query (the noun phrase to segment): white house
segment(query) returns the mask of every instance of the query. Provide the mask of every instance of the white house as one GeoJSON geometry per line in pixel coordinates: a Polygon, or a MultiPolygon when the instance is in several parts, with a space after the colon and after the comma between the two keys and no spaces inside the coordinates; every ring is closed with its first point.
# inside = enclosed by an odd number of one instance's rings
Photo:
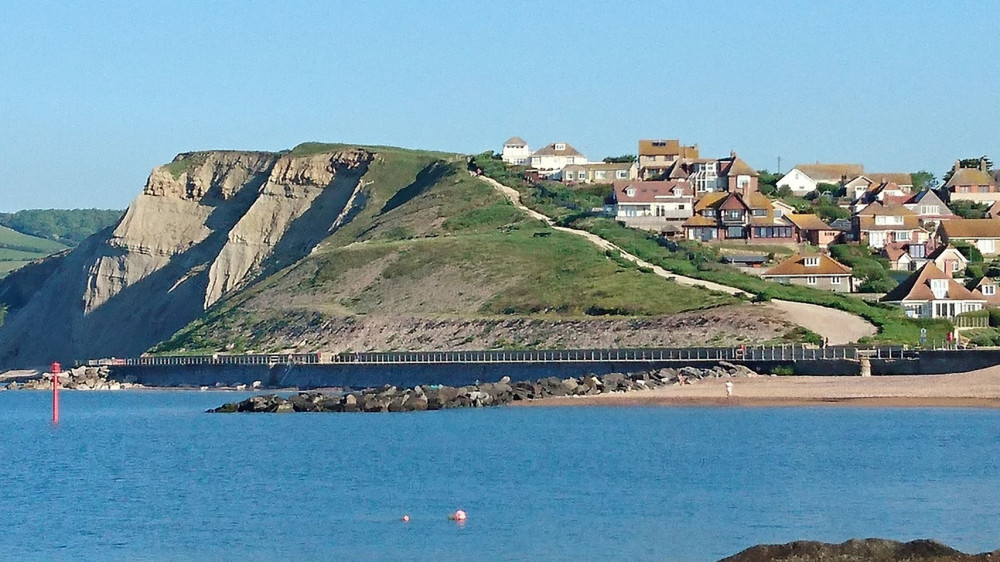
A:
{"type": "Polygon", "coordinates": [[[789,187],[793,194],[798,195],[803,195],[815,191],[818,183],[797,168],[793,168],[776,183],[779,188],[785,186],[789,187]]]}
{"type": "Polygon", "coordinates": [[[522,139],[518,137],[512,137],[504,143],[501,156],[502,161],[510,164],[519,165],[527,165],[531,156],[531,152],[527,143],[522,139]]]}
{"type": "Polygon", "coordinates": [[[863,173],[863,166],[859,164],[824,164],[818,162],[814,164],[801,164],[794,167],[777,182],[777,187],[787,186],[795,195],[803,195],[816,189],[818,183],[826,183],[836,185],[843,185],[848,179],[863,173]]]}
{"type": "Polygon", "coordinates": [[[932,261],[928,261],[925,265],[882,298],[881,302],[896,304],[902,307],[907,316],[913,318],[953,318],[961,313],[981,310],[987,302],[981,294],[977,294],[958,283],[949,275],[940,270],[932,261]]]}
{"type": "Polygon", "coordinates": [[[543,177],[549,177],[557,174],[565,167],[572,164],[587,164],[588,162],[586,157],[568,144],[559,142],[561,143],[552,143],[530,155],[529,165],[533,168],[539,171],[539,175],[543,177]]]}
{"type": "Polygon", "coordinates": [[[661,231],[672,223],[678,230],[683,220],[692,216],[694,204],[694,195],[692,186],[688,181],[614,181],[612,197],[614,201],[616,219],[630,227],[657,231],[661,231]]]}

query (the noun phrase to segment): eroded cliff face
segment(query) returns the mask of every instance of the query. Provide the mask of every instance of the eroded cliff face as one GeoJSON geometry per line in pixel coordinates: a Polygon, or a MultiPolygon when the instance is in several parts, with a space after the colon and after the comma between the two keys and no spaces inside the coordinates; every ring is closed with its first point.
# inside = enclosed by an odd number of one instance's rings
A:
{"type": "MultiPolygon", "coordinates": [[[[40,366],[56,358],[65,361],[100,356],[134,356],[198,317],[206,308],[229,292],[247,284],[272,261],[297,261],[325,238],[353,199],[374,154],[362,148],[300,157],[264,152],[208,152],[181,154],[172,163],[153,170],[144,189],[113,229],[93,236],[68,255],[62,257],[27,301],[14,303],[0,332],[0,367],[40,366]]],[[[0,283],[0,295],[6,294],[3,287],[24,285],[16,273],[0,283]]]]}

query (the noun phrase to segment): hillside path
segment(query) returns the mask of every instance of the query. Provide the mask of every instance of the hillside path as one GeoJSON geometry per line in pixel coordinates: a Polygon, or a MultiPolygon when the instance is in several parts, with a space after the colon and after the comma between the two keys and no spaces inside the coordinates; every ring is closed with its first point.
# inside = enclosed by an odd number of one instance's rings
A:
{"type": "MultiPolygon", "coordinates": [[[[877,333],[876,327],[862,318],[840,310],[812,304],[780,300],[772,300],[767,306],[789,321],[812,331],[827,339],[830,345],[842,345],[852,343],[863,337],[877,333]]],[[[544,222],[556,230],[583,237],[602,250],[612,250],[620,252],[622,257],[642,267],[648,268],[657,275],[680,284],[688,286],[698,286],[732,295],[747,292],[741,289],[703,280],[675,274],[625,251],[613,243],[587,231],[554,225],[553,219],[522,204],[518,191],[484,175],[478,175],[477,177],[488,183],[511,201],[513,205],[533,218],[544,222]]]]}

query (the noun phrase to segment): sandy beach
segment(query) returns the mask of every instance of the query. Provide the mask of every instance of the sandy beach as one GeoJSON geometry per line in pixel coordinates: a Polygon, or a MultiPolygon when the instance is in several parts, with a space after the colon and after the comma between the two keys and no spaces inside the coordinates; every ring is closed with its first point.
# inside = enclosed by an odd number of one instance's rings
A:
{"type": "Polygon", "coordinates": [[[787,406],[950,407],[1000,408],[1000,366],[965,373],[941,375],[855,377],[811,376],[763,376],[748,378],[716,378],[697,381],[691,384],[625,393],[614,393],[590,396],[550,398],[533,402],[525,405],[540,406],[754,406],[764,407],[787,406]],[[733,381],[733,396],[726,398],[726,381],[733,381]]]}

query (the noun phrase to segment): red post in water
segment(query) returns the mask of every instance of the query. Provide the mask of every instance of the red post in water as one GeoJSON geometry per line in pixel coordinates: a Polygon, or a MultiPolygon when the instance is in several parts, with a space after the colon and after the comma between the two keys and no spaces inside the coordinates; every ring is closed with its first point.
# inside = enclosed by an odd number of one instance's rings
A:
{"type": "Polygon", "coordinates": [[[52,397],[52,424],[58,424],[59,420],[59,398],[58,394],[59,382],[59,375],[61,371],[61,365],[57,362],[53,362],[50,367],[53,376],[52,383],[53,394],[52,397]]]}

